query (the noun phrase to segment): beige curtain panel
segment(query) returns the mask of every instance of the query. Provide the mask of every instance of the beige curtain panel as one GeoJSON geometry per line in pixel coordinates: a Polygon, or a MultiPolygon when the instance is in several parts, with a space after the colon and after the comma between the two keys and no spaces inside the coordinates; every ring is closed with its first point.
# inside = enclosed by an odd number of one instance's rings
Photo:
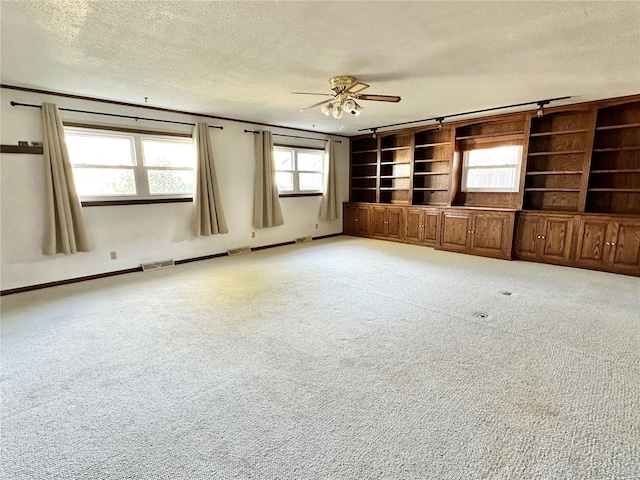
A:
{"type": "Polygon", "coordinates": [[[335,220],[339,218],[339,207],[337,191],[337,182],[335,160],[335,142],[331,138],[327,143],[326,149],[327,161],[326,159],[325,178],[324,189],[320,213],[320,218],[329,221],[335,220]]]}
{"type": "Polygon", "coordinates": [[[71,254],[92,249],[91,243],[85,223],[82,209],[75,186],[72,169],[65,140],[63,125],[56,104],[43,103],[41,110],[43,129],[43,150],[45,166],[45,226],[43,252],[46,256],[58,253],[71,254]]]}
{"type": "Polygon", "coordinates": [[[205,236],[228,233],[227,225],[223,211],[217,180],[208,124],[204,122],[197,122],[195,129],[195,138],[197,150],[197,174],[194,196],[194,212],[192,233],[196,236],[205,236]]]}
{"type": "Polygon", "coordinates": [[[255,155],[256,161],[254,195],[254,214],[253,227],[258,228],[272,227],[283,225],[284,222],[280,205],[276,177],[273,142],[271,131],[262,131],[255,135],[255,155]]]}

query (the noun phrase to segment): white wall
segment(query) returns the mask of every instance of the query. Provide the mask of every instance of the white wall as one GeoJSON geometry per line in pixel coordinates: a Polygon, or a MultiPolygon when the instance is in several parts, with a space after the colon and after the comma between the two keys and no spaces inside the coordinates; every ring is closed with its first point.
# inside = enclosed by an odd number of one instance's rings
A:
{"type": "MultiPolygon", "coordinates": [[[[288,241],[307,235],[318,236],[342,232],[342,218],[330,223],[319,219],[320,197],[280,198],[285,224],[279,227],[260,229],[252,228],[254,164],[254,136],[243,132],[245,128],[254,130],[260,128],[248,123],[229,122],[209,119],[210,125],[222,125],[224,130],[210,129],[223,205],[229,228],[229,234],[195,238],[189,233],[193,203],[178,203],[98,207],[84,207],[84,213],[94,246],[94,251],[72,255],[43,256],[42,251],[44,213],[43,208],[44,171],[42,155],[3,154],[0,164],[1,290],[9,289],[135,267],[145,262],[171,258],[178,260],[224,252],[229,248],[248,245],[254,247],[288,241]],[[109,251],[117,251],[117,260],[110,260],[109,251]]],[[[35,104],[52,101],[60,107],[190,122],[195,122],[201,118],[136,108],[1,89],[0,143],[16,145],[19,140],[42,141],[39,109],[10,106],[11,101],[35,104]]],[[[181,132],[189,131],[192,127],[65,112],[61,112],[63,120],[181,132]]],[[[339,201],[346,201],[348,197],[348,139],[342,139],[342,144],[336,144],[336,155],[339,201]]],[[[329,138],[325,135],[275,128],[269,128],[274,133],[329,138]]],[[[288,144],[322,146],[323,142],[287,139],[288,144]]]]}

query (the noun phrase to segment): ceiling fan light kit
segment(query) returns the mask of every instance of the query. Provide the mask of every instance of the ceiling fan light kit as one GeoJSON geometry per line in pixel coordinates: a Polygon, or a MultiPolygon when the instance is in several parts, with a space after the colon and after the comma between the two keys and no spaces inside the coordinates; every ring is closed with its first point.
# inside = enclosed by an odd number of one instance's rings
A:
{"type": "Polygon", "coordinates": [[[341,119],[344,112],[350,113],[357,117],[362,113],[363,107],[356,101],[377,101],[397,103],[402,99],[398,96],[380,95],[367,95],[359,93],[370,86],[359,81],[354,76],[336,76],[329,79],[330,88],[335,93],[331,94],[308,93],[302,92],[292,92],[295,94],[318,95],[325,95],[333,98],[312,105],[301,110],[306,111],[321,105],[321,112],[327,116],[332,116],[337,119],[341,119]]]}

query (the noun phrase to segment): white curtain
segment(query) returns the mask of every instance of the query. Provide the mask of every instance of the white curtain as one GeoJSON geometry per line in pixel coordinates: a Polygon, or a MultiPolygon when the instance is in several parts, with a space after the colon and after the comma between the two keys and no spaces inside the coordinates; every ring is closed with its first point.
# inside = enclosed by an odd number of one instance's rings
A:
{"type": "Polygon", "coordinates": [[[212,149],[208,124],[204,122],[197,122],[195,129],[195,137],[197,152],[197,162],[196,183],[194,195],[194,212],[192,233],[196,236],[202,235],[207,236],[215,234],[227,234],[228,230],[222,206],[217,180],[212,149]]]}
{"type": "Polygon", "coordinates": [[[256,161],[254,195],[254,213],[253,226],[256,228],[261,228],[278,226],[284,223],[280,205],[276,177],[273,142],[271,131],[261,131],[255,137],[255,157],[256,161]]]}
{"type": "Polygon", "coordinates": [[[41,110],[43,129],[43,151],[45,166],[45,225],[43,251],[44,255],[53,255],[57,253],[72,254],[81,251],[90,251],[92,246],[84,220],[82,208],[77,193],[74,182],[73,173],[65,140],[63,125],[56,104],[43,103],[41,110]]]}
{"type": "Polygon", "coordinates": [[[326,150],[327,159],[326,163],[324,189],[320,213],[321,219],[332,221],[337,219],[339,216],[339,208],[337,192],[337,182],[335,162],[335,149],[334,140],[330,139],[327,143],[326,150]]]}

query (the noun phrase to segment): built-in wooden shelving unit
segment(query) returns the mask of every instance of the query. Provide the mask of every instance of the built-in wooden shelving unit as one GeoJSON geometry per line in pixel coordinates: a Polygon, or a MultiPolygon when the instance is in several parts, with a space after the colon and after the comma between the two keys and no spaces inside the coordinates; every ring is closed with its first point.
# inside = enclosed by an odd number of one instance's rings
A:
{"type": "Polygon", "coordinates": [[[431,128],[426,130],[419,131],[414,134],[414,159],[412,204],[417,205],[433,205],[438,206],[447,205],[448,199],[447,192],[449,188],[452,153],[452,128],[431,128]]]}
{"type": "Polygon", "coordinates": [[[633,102],[598,109],[591,168],[588,185],[586,210],[590,212],[607,213],[640,214],[640,102],[633,102]]]}

